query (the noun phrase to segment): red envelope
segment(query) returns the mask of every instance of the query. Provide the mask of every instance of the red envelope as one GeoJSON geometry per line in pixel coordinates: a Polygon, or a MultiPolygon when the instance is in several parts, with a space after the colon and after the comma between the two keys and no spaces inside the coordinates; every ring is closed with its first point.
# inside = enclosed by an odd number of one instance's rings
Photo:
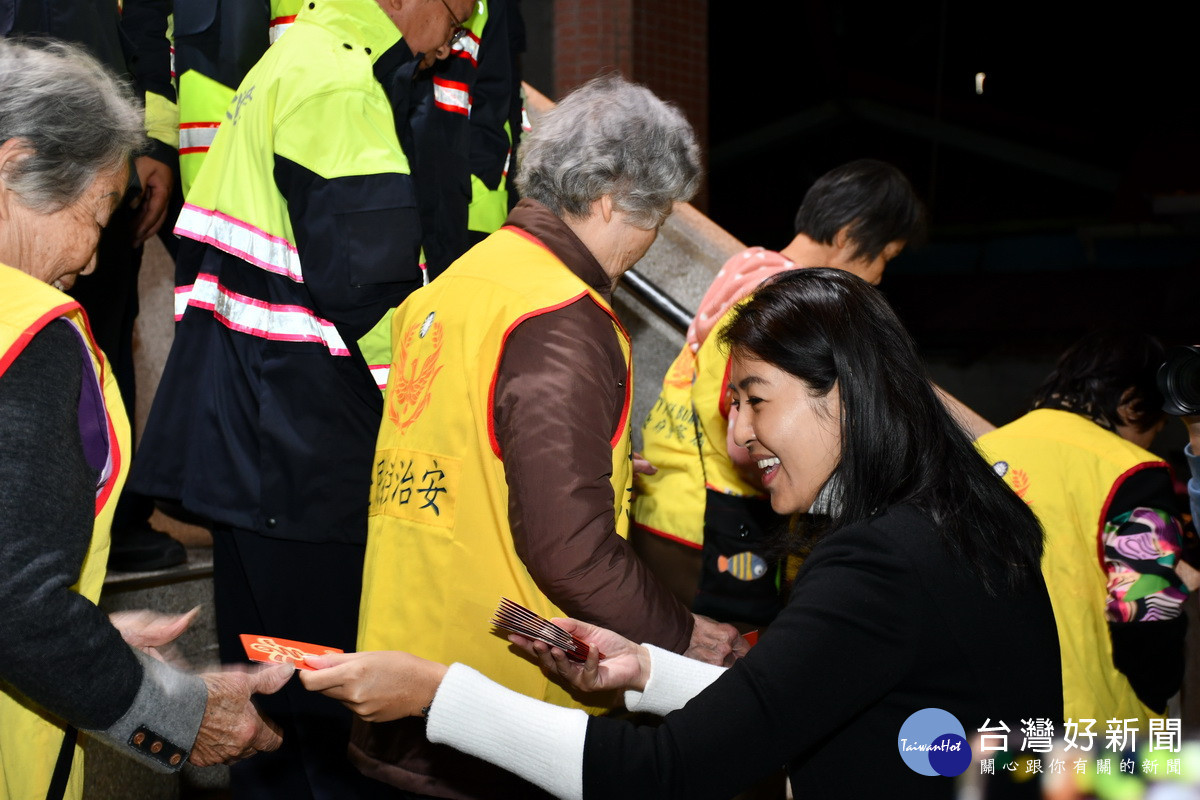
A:
{"type": "Polygon", "coordinates": [[[292,664],[298,668],[310,670],[315,669],[305,664],[304,659],[309,656],[345,652],[340,649],[275,637],[246,634],[241,634],[240,637],[249,660],[269,663],[292,664]]]}

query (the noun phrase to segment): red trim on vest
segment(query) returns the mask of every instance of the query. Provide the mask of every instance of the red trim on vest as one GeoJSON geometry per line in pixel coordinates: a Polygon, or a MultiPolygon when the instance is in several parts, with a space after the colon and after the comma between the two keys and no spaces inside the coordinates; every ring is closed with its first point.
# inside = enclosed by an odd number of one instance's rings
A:
{"type": "Polygon", "coordinates": [[[94,515],[98,516],[110,498],[120,472],[121,460],[121,450],[108,405],[108,398],[103,395],[105,384],[106,357],[96,343],[87,314],[77,302],[73,301],[58,306],[46,312],[27,327],[0,358],[0,376],[6,371],[38,332],[55,319],[64,318],[72,311],[80,311],[79,319],[82,323],[83,332],[92,351],[97,357],[98,364],[97,377],[104,402],[105,417],[108,433],[112,463],[111,475],[95,502],[94,515]]]}
{"type": "Polygon", "coordinates": [[[1170,466],[1164,461],[1154,461],[1138,464],[1120,475],[1114,483],[1102,507],[1097,526],[1097,537],[1096,535],[1098,561],[1103,571],[1105,565],[1103,534],[1105,524],[1108,518],[1108,511],[1117,492],[1125,480],[1132,475],[1145,469],[1166,467],[1170,472],[1170,466]]]}
{"type": "MultiPolygon", "coordinates": [[[[105,414],[108,430],[112,463],[112,468],[110,476],[100,494],[96,499],[94,515],[98,517],[109,500],[120,475],[122,456],[120,444],[112,420],[112,414],[108,411],[106,399],[105,406],[105,414]]],[[[102,362],[100,379],[103,394],[103,360],[102,362]]]]}
{"type": "Polygon", "coordinates": [[[528,319],[569,306],[585,297],[590,297],[586,291],[558,304],[526,313],[513,322],[504,332],[489,388],[487,411],[487,422],[488,436],[491,448],[496,457],[503,462],[503,458],[495,433],[494,404],[494,396],[498,375],[499,367],[504,353],[504,349],[508,338],[519,325],[528,319]]]}
{"type": "Polygon", "coordinates": [[[703,550],[703,545],[686,540],[665,532],[637,522],[632,522],[633,526],[641,529],[655,536],[669,540],[695,550],[703,550]]]}
{"type": "MultiPolygon", "coordinates": [[[[493,413],[494,393],[500,361],[508,337],[517,325],[529,318],[563,308],[574,303],[585,296],[592,297],[588,291],[554,306],[534,311],[522,316],[507,329],[503,336],[499,354],[489,390],[488,405],[488,433],[492,449],[495,455],[503,461],[498,444],[495,438],[493,413]]],[[[625,340],[630,352],[627,360],[629,365],[626,370],[625,393],[622,410],[614,436],[610,439],[610,447],[615,447],[627,427],[632,405],[632,385],[631,376],[632,354],[631,336],[612,310],[597,302],[597,306],[608,315],[625,340]]],[[[516,234],[537,245],[558,258],[540,239],[526,231],[515,226],[505,225],[500,229],[516,234]]]]}
{"type": "MultiPolygon", "coordinates": [[[[53,320],[64,316],[71,311],[80,308],[77,302],[72,301],[56,307],[48,311],[36,320],[21,333],[5,353],[0,358],[0,374],[3,374],[39,331],[53,320]]],[[[87,331],[89,337],[91,336],[90,327],[87,331]]],[[[85,327],[87,327],[86,316],[85,319],[85,327]]]]}
{"type": "MultiPolygon", "coordinates": [[[[548,246],[534,235],[520,228],[510,225],[506,225],[499,229],[518,235],[535,244],[544,250],[554,255],[548,246]]],[[[557,260],[557,255],[554,256],[557,260]]]]}

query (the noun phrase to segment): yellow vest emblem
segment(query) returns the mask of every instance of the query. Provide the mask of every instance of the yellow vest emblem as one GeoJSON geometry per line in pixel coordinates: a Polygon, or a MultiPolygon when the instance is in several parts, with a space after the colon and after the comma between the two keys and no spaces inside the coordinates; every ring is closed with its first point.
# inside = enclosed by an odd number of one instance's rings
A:
{"type": "Polygon", "coordinates": [[[387,410],[389,418],[402,434],[418,419],[431,400],[431,389],[433,381],[442,368],[438,363],[443,345],[443,330],[441,322],[433,322],[434,313],[430,313],[422,323],[415,323],[408,327],[399,346],[392,371],[387,410]],[[425,354],[424,342],[428,338],[429,353],[425,354]]]}

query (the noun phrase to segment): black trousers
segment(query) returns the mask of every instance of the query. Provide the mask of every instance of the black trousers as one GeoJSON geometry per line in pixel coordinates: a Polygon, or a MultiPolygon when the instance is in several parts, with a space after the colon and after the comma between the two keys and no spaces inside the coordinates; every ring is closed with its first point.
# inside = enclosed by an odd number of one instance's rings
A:
{"type": "MultiPolygon", "coordinates": [[[[350,544],[293,542],[266,537],[252,531],[216,526],[213,531],[215,613],[221,662],[232,664],[248,664],[239,635],[245,633],[278,637],[355,651],[364,547],[350,544]]],[[[260,754],[232,766],[233,798],[312,798],[316,800],[342,800],[346,798],[398,798],[394,788],[360,775],[346,757],[352,713],[336,701],[306,690],[295,676],[277,694],[256,697],[256,706],[283,729],[283,745],[277,752],[260,754]]]]}

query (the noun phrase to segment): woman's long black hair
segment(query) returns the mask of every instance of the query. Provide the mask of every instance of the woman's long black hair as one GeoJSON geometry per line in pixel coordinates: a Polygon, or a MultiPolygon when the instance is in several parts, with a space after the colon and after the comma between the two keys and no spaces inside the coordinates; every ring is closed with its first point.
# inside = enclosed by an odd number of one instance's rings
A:
{"type": "Polygon", "coordinates": [[[882,295],[856,276],[839,270],[816,268],[785,271],[758,289],[720,334],[722,343],[733,351],[767,362],[799,378],[822,396],[838,385],[841,405],[841,458],[834,472],[838,492],[829,529],[834,530],[866,519],[894,504],[910,504],[924,510],[935,522],[947,546],[963,556],[991,593],[1002,584],[1017,585],[1039,568],[1043,545],[1041,528],[1031,511],[996,475],[939,400],[917,354],[913,342],[882,295]]]}

